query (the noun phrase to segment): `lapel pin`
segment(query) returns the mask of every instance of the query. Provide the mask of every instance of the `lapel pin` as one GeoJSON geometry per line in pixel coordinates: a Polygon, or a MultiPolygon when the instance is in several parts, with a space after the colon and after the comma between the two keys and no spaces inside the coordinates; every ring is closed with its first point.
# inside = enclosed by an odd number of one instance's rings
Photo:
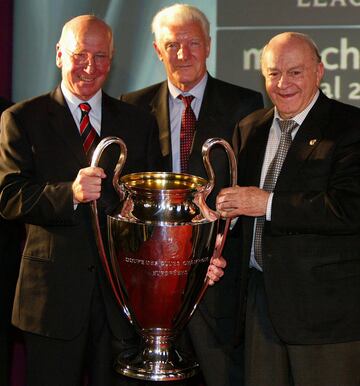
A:
{"type": "Polygon", "coordinates": [[[315,144],[317,141],[317,139],[311,139],[309,142],[310,146],[316,145],[315,144]]]}

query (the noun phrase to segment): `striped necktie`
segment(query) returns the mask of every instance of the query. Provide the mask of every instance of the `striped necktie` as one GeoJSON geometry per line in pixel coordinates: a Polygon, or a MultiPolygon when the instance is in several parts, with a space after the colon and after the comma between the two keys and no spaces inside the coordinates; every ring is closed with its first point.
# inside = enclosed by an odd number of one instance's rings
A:
{"type": "Polygon", "coordinates": [[[79,107],[81,111],[80,130],[80,134],[83,142],[83,146],[86,156],[90,160],[97,144],[98,136],[95,130],[90,123],[89,114],[91,107],[88,103],[80,103],[79,107]]]}

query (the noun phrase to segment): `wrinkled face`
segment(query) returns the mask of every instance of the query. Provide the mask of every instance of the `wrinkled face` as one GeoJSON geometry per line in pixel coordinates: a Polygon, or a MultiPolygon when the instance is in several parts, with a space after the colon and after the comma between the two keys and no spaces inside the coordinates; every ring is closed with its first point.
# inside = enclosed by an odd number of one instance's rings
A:
{"type": "Polygon", "coordinates": [[[279,113],[282,118],[287,119],[291,118],[301,112],[308,106],[318,89],[324,72],[323,64],[319,63],[312,49],[309,44],[301,39],[287,36],[284,34],[272,39],[265,50],[262,61],[262,71],[265,78],[265,83],[267,92],[273,103],[277,108],[279,113]]]}
{"type": "Polygon", "coordinates": [[[162,28],[160,38],[158,42],[154,42],[154,46],[159,58],[164,64],[167,76],[174,85],[183,91],[187,91],[194,87],[203,77],[206,72],[206,60],[210,52],[210,38],[206,37],[200,24],[198,23],[189,23],[191,24],[167,26],[162,28]]]}
{"type": "Polygon", "coordinates": [[[88,100],[102,87],[106,79],[110,69],[112,52],[111,51],[111,37],[108,30],[102,25],[98,23],[88,23],[83,20],[68,30],[57,46],[56,64],[62,70],[62,78],[68,90],[82,100],[88,100]]]}

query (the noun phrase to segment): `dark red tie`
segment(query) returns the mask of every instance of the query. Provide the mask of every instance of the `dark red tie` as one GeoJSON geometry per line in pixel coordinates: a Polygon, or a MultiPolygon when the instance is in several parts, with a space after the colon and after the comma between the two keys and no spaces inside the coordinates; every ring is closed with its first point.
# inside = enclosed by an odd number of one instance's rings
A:
{"type": "Polygon", "coordinates": [[[180,139],[180,162],[181,172],[188,173],[188,163],[194,135],[196,126],[196,118],[194,113],[191,107],[191,103],[195,96],[187,96],[179,95],[178,98],[181,99],[185,106],[185,108],[182,114],[181,122],[180,139]]]}
{"type": "Polygon", "coordinates": [[[81,111],[80,132],[82,138],[84,150],[88,159],[90,159],[94,150],[96,146],[96,140],[98,136],[95,130],[90,123],[89,114],[91,107],[88,103],[80,103],[79,107],[81,111]]]}

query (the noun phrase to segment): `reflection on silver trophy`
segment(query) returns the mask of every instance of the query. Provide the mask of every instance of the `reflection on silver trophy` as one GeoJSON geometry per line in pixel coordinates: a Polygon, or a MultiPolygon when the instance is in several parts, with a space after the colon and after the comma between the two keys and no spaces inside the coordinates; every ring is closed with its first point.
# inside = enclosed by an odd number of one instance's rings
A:
{"type": "Polygon", "coordinates": [[[206,276],[211,257],[221,253],[229,225],[229,220],[220,222],[218,214],[210,209],[205,202],[215,183],[215,176],[209,160],[210,149],[214,146],[222,146],[227,153],[230,169],[230,185],[236,185],[236,162],[234,154],[230,146],[225,140],[217,138],[207,140],[203,146],[203,158],[209,181],[189,174],[158,172],[135,173],[119,177],[126,160],[127,150],[123,141],[116,137],[109,137],[102,140],[97,147],[92,158],[91,166],[97,166],[103,151],[111,144],[115,143],[120,146],[120,156],[114,171],[113,186],[120,196],[121,209],[107,218],[109,257],[106,252],[100,231],[96,201],[92,202],[93,217],[99,251],[106,273],[115,296],[121,308],[142,338],[143,343],[138,352],[127,355],[119,354],[115,367],[116,371],[124,375],[135,378],[154,381],[164,381],[184,379],[195,375],[198,370],[198,364],[175,349],[173,345],[174,339],[185,326],[202,297],[208,285],[206,276]]]}

